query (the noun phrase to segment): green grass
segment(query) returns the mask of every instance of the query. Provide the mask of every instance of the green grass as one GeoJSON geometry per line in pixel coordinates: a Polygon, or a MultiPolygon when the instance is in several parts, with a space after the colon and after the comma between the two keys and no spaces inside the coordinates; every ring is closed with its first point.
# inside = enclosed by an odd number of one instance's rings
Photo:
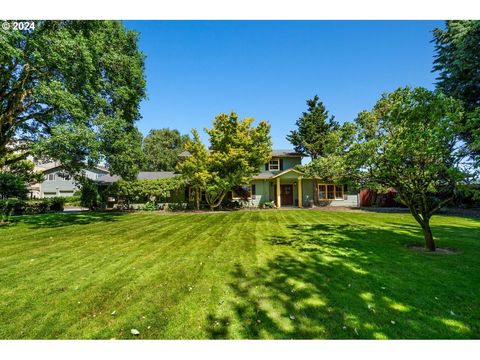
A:
{"type": "Polygon", "coordinates": [[[413,251],[407,246],[423,243],[419,228],[409,214],[390,214],[301,210],[277,211],[273,210],[202,214],[180,214],[164,215],[151,213],[121,214],[110,213],[58,214],[18,217],[14,224],[0,227],[0,339],[51,338],[89,339],[134,338],[130,333],[131,328],[139,329],[141,339],[268,338],[374,338],[378,339],[423,338],[480,338],[480,219],[436,215],[431,222],[438,246],[458,249],[455,255],[430,254],[413,251]]]}

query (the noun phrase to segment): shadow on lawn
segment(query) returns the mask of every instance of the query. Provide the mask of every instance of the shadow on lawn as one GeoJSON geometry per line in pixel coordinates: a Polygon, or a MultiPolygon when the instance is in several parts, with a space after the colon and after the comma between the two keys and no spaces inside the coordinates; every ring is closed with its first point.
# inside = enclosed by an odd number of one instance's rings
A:
{"type": "MultiPolygon", "coordinates": [[[[273,245],[285,248],[267,263],[252,270],[237,264],[231,274],[234,279],[230,285],[236,299],[230,304],[234,318],[209,316],[206,330],[210,338],[234,338],[230,325],[235,322],[241,330],[236,329],[237,336],[250,339],[267,338],[284,339],[341,338],[388,338],[392,339],[409,338],[458,338],[473,337],[472,330],[458,318],[452,318],[439,302],[426,295],[438,285],[426,279],[435,274],[437,263],[429,270],[420,259],[425,255],[411,253],[405,246],[421,241],[420,234],[412,228],[405,228],[400,232],[372,226],[315,224],[311,225],[294,224],[286,227],[291,230],[288,236],[274,236],[266,240],[273,245]],[[424,276],[424,282],[416,281],[417,277],[424,276]]],[[[440,284],[443,279],[436,279],[440,284]]]]}
{"type": "Polygon", "coordinates": [[[35,215],[23,215],[14,217],[13,224],[21,223],[29,225],[32,228],[50,228],[61,227],[71,225],[86,225],[101,222],[111,222],[116,221],[119,217],[125,215],[120,212],[62,212],[60,213],[51,213],[35,215]]]}

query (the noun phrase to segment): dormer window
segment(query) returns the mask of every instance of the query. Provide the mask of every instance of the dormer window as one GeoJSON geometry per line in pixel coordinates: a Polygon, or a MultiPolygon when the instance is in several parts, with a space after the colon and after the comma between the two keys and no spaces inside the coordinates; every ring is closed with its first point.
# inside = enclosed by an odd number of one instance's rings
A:
{"type": "Polygon", "coordinates": [[[269,165],[269,171],[279,171],[280,169],[280,161],[277,157],[277,159],[274,159],[270,160],[269,165]]]}

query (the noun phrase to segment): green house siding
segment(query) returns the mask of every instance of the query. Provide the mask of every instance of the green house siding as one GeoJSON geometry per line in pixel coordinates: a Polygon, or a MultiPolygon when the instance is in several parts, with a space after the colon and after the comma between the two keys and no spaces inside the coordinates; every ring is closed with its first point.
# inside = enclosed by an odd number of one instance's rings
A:
{"type": "Polygon", "coordinates": [[[253,196],[252,197],[251,201],[253,206],[259,206],[265,203],[273,200],[273,193],[271,196],[270,185],[271,185],[269,181],[265,180],[255,180],[250,183],[250,185],[255,185],[255,195],[253,196]]]}
{"type": "MultiPolygon", "coordinates": [[[[250,206],[260,206],[266,202],[271,201],[276,201],[275,196],[275,191],[277,180],[277,178],[270,178],[272,179],[258,180],[253,180],[250,184],[255,186],[255,194],[250,201],[250,206]]],[[[344,193],[344,197],[343,200],[326,200],[321,202],[321,205],[328,206],[336,206],[357,207],[359,204],[358,195],[358,191],[354,189],[348,188],[348,191],[344,193]]],[[[298,178],[302,176],[295,172],[290,172],[280,176],[280,185],[284,185],[287,184],[292,185],[293,195],[293,206],[298,206],[298,178]]],[[[314,192],[314,181],[311,179],[302,179],[302,207],[308,207],[313,204],[314,192]]]]}
{"type": "Polygon", "coordinates": [[[280,161],[280,169],[276,171],[274,170],[269,170],[269,163],[266,163],[260,167],[260,172],[270,171],[273,173],[277,173],[288,169],[293,168],[298,165],[301,165],[301,157],[273,157],[272,160],[279,159],[280,161]]]}

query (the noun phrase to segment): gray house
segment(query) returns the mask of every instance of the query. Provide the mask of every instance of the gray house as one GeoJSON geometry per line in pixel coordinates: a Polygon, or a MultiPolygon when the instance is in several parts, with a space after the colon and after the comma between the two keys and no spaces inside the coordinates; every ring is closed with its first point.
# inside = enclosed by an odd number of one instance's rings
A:
{"type": "MultiPolygon", "coordinates": [[[[45,198],[59,196],[71,196],[79,189],[71,174],[65,171],[61,165],[57,163],[46,164],[37,166],[36,170],[44,172],[44,181],[38,184],[32,185],[31,189],[35,189],[38,193],[38,197],[45,198]]],[[[94,168],[83,170],[86,177],[95,180],[109,173],[109,171],[103,167],[99,166],[94,168]]]]}

